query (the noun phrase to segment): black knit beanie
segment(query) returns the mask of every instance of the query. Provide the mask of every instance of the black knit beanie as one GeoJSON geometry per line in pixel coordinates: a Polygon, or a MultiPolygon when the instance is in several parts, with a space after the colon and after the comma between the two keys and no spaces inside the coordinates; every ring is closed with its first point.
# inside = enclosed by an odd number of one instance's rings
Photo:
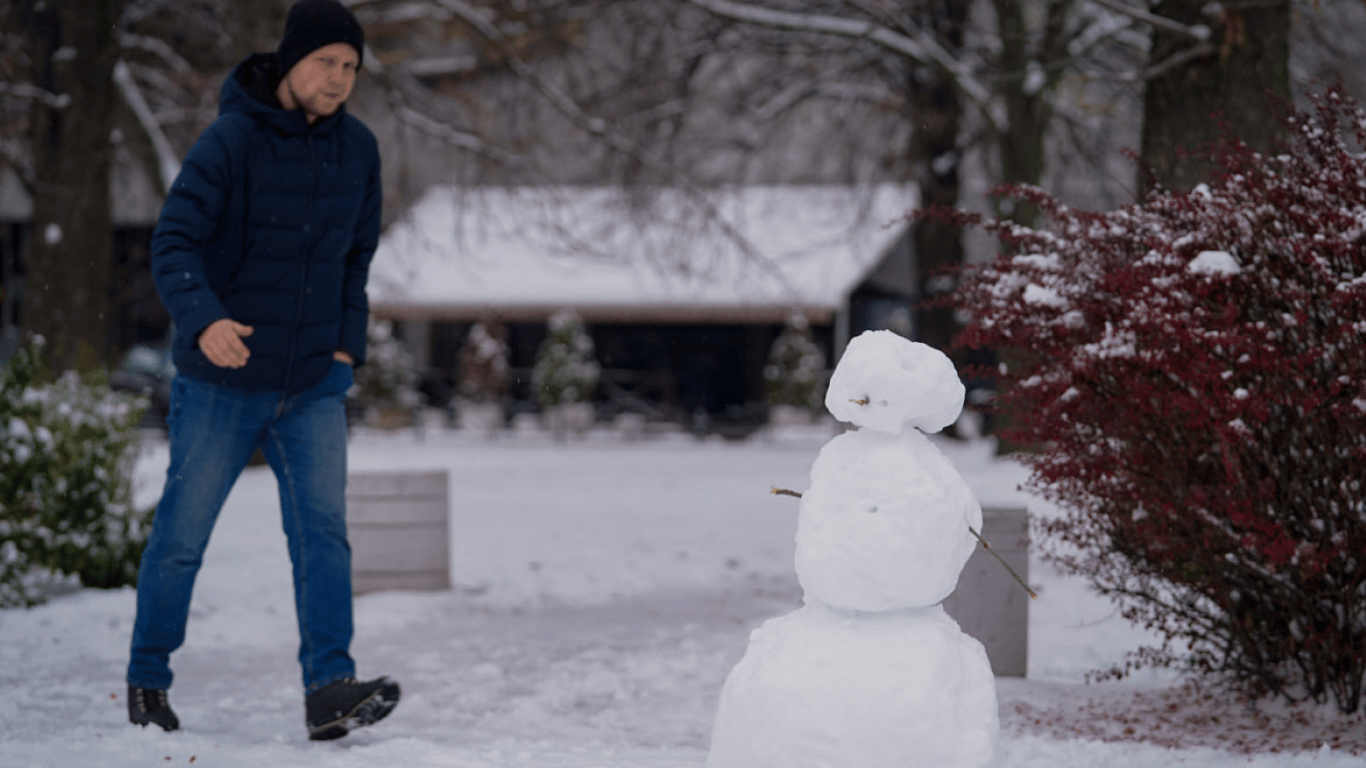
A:
{"type": "Polygon", "coordinates": [[[350,10],[336,0],[299,0],[289,9],[283,35],[277,49],[282,74],[286,74],[304,57],[318,49],[333,43],[345,43],[351,45],[358,53],[358,67],[363,59],[364,49],[364,31],[350,10]]]}

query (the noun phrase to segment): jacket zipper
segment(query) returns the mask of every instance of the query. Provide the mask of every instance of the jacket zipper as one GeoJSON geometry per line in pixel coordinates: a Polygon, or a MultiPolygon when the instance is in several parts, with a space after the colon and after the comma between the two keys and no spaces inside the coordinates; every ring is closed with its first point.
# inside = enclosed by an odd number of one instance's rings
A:
{"type": "Polygon", "coordinates": [[[309,154],[309,169],[311,186],[305,228],[305,240],[303,253],[301,254],[300,279],[296,303],[296,315],[291,336],[289,357],[287,358],[284,385],[287,400],[289,393],[303,312],[303,305],[306,296],[309,260],[315,215],[318,186],[318,176],[313,132],[309,131],[307,138],[309,154]]]}

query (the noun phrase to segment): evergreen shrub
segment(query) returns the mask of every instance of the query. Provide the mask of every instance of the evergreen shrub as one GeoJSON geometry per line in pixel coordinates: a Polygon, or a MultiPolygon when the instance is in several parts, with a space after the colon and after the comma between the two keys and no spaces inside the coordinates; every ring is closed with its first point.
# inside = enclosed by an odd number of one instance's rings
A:
{"type": "Polygon", "coordinates": [[[355,370],[354,392],[364,404],[379,407],[387,407],[410,411],[421,404],[421,396],[417,389],[418,375],[414,359],[399,339],[394,336],[392,322],[371,317],[367,330],[366,363],[355,370]]]}
{"type": "Polygon", "coordinates": [[[473,323],[459,351],[457,365],[457,394],[465,400],[474,403],[501,403],[509,392],[511,375],[509,361],[510,352],[506,339],[506,328],[495,320],[490,319],[473,323]]]}
{"type": "Polygon", "coordinates": [[[548,336],[538,349],[533,366],[531,384],[538,402],[544,408],[587,401],[592,397],[600,375],[599,365],[594,359],[594,345],[580,317],[571,310],[560,310],[548,319],[548,336]]]}
{"type": "Polygon", "coordinates": [[[1159,633],[1160,645],[1139,650],[1109,673],[1119,676],[1142,664],[1175,665],[1220,677],[1248,695],[1331,701],[1345,714],[1359,710],[1366,670],[1366,237],[1366,112],[1332,87],[1305,112],[1287,111],[1285,144],[1272,156],[1258,155],[1231,137],[1215,152],[1222,169],[1210,183],[1185,193],[1159,191],[1126,208],[1100,214],[1075,210],[1033,188],[1014,188],[1013,194],[1039,206],[1047,221],[1038,229],[998,220],[980,222],[1004,241],[1010,254],[967,273],[956,298],[973,318],[959,342],[970,347],[1014,350],[1019,354],[1005,376],[1004,406],[1015,422],[1006,438],[1034,446],[1031,482],[1064,510],[1064,517],[1043,522],[1053,560],[1117,602],[1124,616],[1159,633]]]}
{"type": "Polygon", "coordinates": [[[30,606],[43,601],[45,586],[74,575],[87,587],[112,588],[136,583],[137,569],[149,529],[151,511],[133,507],[131,464],[135,460],[138,424],[143,406],[133,398],[113,392],[99,380],[83,380],[72,371],[47,384],[39,384],[38,348],[18,349],[0,372],[0,607],[30,606]]]}
{"type": "Polygon", "coordinates": [[[813,339],[806,316],[795,312],[789,317],[784,329],[771,345],[767,362],[763,370],[766,402],[771,406],[787,406],[809,411],[816,411],[823,403],[822,381],[825,369],[825,355],[813,339]]]}

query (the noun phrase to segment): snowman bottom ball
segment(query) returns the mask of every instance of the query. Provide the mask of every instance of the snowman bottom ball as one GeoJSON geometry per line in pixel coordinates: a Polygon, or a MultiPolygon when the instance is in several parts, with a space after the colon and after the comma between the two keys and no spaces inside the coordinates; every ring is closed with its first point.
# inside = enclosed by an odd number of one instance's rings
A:
{"type": "Polygon", "coordinates": [[[999,760],[999,724],[994,677],[982,644],[962,632],[940,606],[886,613],[845,613],[814,603],[785,616],[770,620],[752,634],[747,651],[723,685],[706,768],[987,768],[999,760]]]}

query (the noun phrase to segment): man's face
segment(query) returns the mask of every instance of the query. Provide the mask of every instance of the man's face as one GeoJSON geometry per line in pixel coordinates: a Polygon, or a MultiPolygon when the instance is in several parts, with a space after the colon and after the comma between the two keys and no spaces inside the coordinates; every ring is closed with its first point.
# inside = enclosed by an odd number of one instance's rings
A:
{"type": "Polygon", "coordinates": [[[294,104],[286,107],[297,107],[303,109],[309,121],[334,114],[348,97],[355,83],[360,56],[349,44],[339,42],[330,44],[311,52],[298,62],[285,76],[284,83],[294,104]]]}

